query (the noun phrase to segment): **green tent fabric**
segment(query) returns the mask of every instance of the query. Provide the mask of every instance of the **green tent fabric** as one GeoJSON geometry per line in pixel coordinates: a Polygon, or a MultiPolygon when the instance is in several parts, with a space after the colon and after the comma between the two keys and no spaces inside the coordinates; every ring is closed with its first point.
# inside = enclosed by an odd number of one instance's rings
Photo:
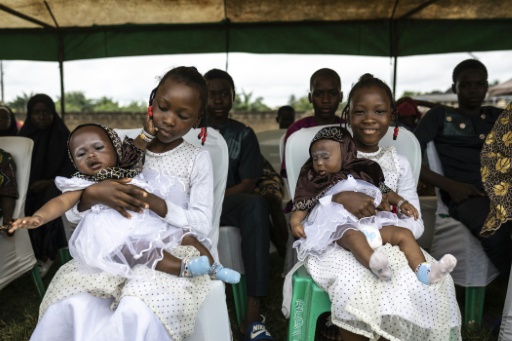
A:
{"type": "Polygon", "coordinates": [[[61,61],[122,56],[219,52],[279,53],[298,54],[341,54],[383,56],[401,56],[469,51],[512,50],[512,40],[506,38],[512,31],[512,15],[509,1],[483,0],[378,0],[171,0],[7,0],[0,3],[0,59],[17,59],[51,61],[61,61]]]}

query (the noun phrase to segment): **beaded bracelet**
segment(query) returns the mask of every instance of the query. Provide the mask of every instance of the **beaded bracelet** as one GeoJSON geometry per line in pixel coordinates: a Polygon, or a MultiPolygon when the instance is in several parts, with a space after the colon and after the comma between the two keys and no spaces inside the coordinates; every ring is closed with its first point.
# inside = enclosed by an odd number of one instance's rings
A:
{"type": "Polygon", "coordinates": [[[397,205],[397,208],[401,210],[401,205],[409,201],[403,199],[399,201],[397,205]]]}
{"type": "Polygon", "coordinates": [[[140,134],[139,137],[144,141],[148,143],[152,141],[155,137],[155,136],[150,134],[143,129],[142,129],[140,134]]]}

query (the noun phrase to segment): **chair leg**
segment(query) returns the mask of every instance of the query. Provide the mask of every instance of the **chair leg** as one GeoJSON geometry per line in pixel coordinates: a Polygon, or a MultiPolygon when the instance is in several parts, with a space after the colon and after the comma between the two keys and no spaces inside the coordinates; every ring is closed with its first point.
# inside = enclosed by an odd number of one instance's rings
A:
{"type": "Polygon", "coordinates": [[[238,325],[240,325],[245,316],[246,311],[247,307],[247,295],[246,282],[246,278],[244,274],[242,274],[239,283],[231,285],[232,287],[234,299],[236,314],[238,325]]]}
{"type": "Polygon", "coordinates": [[[485,294],[485,287],[467,287],[465,290],[465,324],[470,328],[476,327],[476,326],[481,324],[483,313],[485,294]]]}
{"type": "Polygon", "coordinates": [[[66,247],[58,250],[59,259],[60,259],[62,265],[63,265],[72,259],[72,258],[70,254],[69,249],[70,248],[66,247]]]}
{"type": "Polygon", "coordinates": [[[31,275],[33,280],[36,287],[36,289],[41,299],[43,298],[45,294],[45,290],[44,285],[41,278],[39,270],[37,266],[34,266],[31,271],[31,275]]]}

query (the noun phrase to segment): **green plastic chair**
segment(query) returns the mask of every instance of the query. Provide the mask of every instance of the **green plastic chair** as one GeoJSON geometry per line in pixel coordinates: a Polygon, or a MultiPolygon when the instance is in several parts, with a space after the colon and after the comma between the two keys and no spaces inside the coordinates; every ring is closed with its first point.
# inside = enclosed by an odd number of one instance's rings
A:
{"type": "Polygon", "coordinates": [[[235,306],[236,316],[238,325],[240,325],[245,316],[245,313],[247,309],[247,295],[246,282],[246,278],[245,274],[241,274],[241,277],[239,283],[233,284],[231,285],[232,287],[233,294],[235,306]]]}
{"type": "Polygon", "coordinates": [[[484,303],[486,287],[465,287],[465,303],[464,320],[464,324],[469,328],[474,328],[479,325],[481,325],[483,315],[484,303]]]}
{"type": "Polygon", "coordinates": [[[36,266],[33,267],[31,271],[31,276],[33,280],[36,287],[37,292],[42,300],[45,294],[45,288],[41,278],[39,269],[36,264],[36,266]]]}
{"type": "Polygon", "coordinates": [[[315,336],[317,320],[320,315],[331,310],[331,303],[328,294],[316,284],[303,265],[294,274],[292,280],[293,290],[290,311],[290,317],[288,337],[288,341],[315,340],[315,336]]]}

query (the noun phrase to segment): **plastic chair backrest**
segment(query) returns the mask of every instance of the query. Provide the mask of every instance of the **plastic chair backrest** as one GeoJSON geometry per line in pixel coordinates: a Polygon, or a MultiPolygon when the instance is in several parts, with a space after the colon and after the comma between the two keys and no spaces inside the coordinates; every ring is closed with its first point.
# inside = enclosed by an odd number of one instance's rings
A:
{"type": "MultiPolygon", "coordinates": [[[[317,132],[321,129],[328,126],[338,126],[336,125],[326,125],[300,129],[292,134],[288,139],[286,145],[286,150],[285,155],[287,168],[288,182],[291,197],[293,198],[298,177],[301,167],[307,160],[309,156],[309,146],[311,141],[317,132]]],[[[419,143],[413,133],[405,129],[400,129],[397,140],[393,140],[393,127],[389,127],[388,131],[385,136],[380,140],[379,146],[385,146],[392,145],[396,147],[397,152],[407,158],[409,162],[416,181],[418,181],[421,168],[421,151],[419,143]]],[[[350,126],[348,129],[351,132],[350,126]]]]}
{"type": "MultiPolygon", "coordinates": [[[[441,162],[435,146],[435,143],[432,141],[427,143],[426,153],[428,161],[429,167],[431,170],[441,175],[444,175],[441,162]]],[[[436,186],[435,191],[438,199],[437,204],[436,215],[441,215],[439,214],[448,215],[449,213],[448,208],[440,198],[441,198],[440,190],[436,186]]]]}
{"type": "Polygon", "coordinates": [[[281,163],[282,163],[285,157],[285,153],[284,146],[285,137],[286,133],[282,135],[279,141],[279,149],[280,159],[281,163]]]}
{"type": "Polygon", "coordinates": [[[286,129],[280,129],[276,130],[271,130],[255,133],[259,143],[261,153],[270,163],[275,170],[279,173],[281,163],[280,146],[280,140],[282,136],[286,133],[286,129]]]}
{"type": "MultiPolygon", "coordinates": [[[[214,203],[213,212],[212,231],[209,237],[212,243],[211,254],[218,261],[218,252],[217,248],[219,236],[219,229],[220,217],[226,185],[229,161],[229,155],[227,145],[224,139],[220,133],[212,128],[208,129],[208,136],[203,147],[200,141],[197,137],[200,131],[199,127],[198,129],[192,129],[183,137],[186,141],[196,146],[204,148],[209,151],[212,161],[214,176],[214,203]]],[[[140,128],[133,129],[114,129],[123,140],[125,136],[134,138],[141,132],[140,128]]]]}
{"type": "Polygon", "coordinates": [[[30,139],[25,137],[11,136],[6,137],[0,137],[0,147],[11,154],[16,164],[16,178],[18,187],[19,197],[16,203],[13,215],[13,218],[18,218],[24,216],[24,211],[27,192],[29,181],[31,163],[32,153],[34,142],[30,139]]]}
{"type": "MultiPolygon", "coordinates": [[[[36,261],[27,229],[20,229],[11,237],[0,236],[0,249],[2,253],[2,261],[0,264],[0,290],[14,280],[33,268],[36,263],[36,261]]],[[[0,147],[11,154],[16,164],[16,177],[18,188],[19,197],[16,202],[13,218],[19,218],[25,216],[24,211],[26,197],[29,181],[32,153],[34,143],[31,139],[24,137],[0,137],[0,147]]]]}

